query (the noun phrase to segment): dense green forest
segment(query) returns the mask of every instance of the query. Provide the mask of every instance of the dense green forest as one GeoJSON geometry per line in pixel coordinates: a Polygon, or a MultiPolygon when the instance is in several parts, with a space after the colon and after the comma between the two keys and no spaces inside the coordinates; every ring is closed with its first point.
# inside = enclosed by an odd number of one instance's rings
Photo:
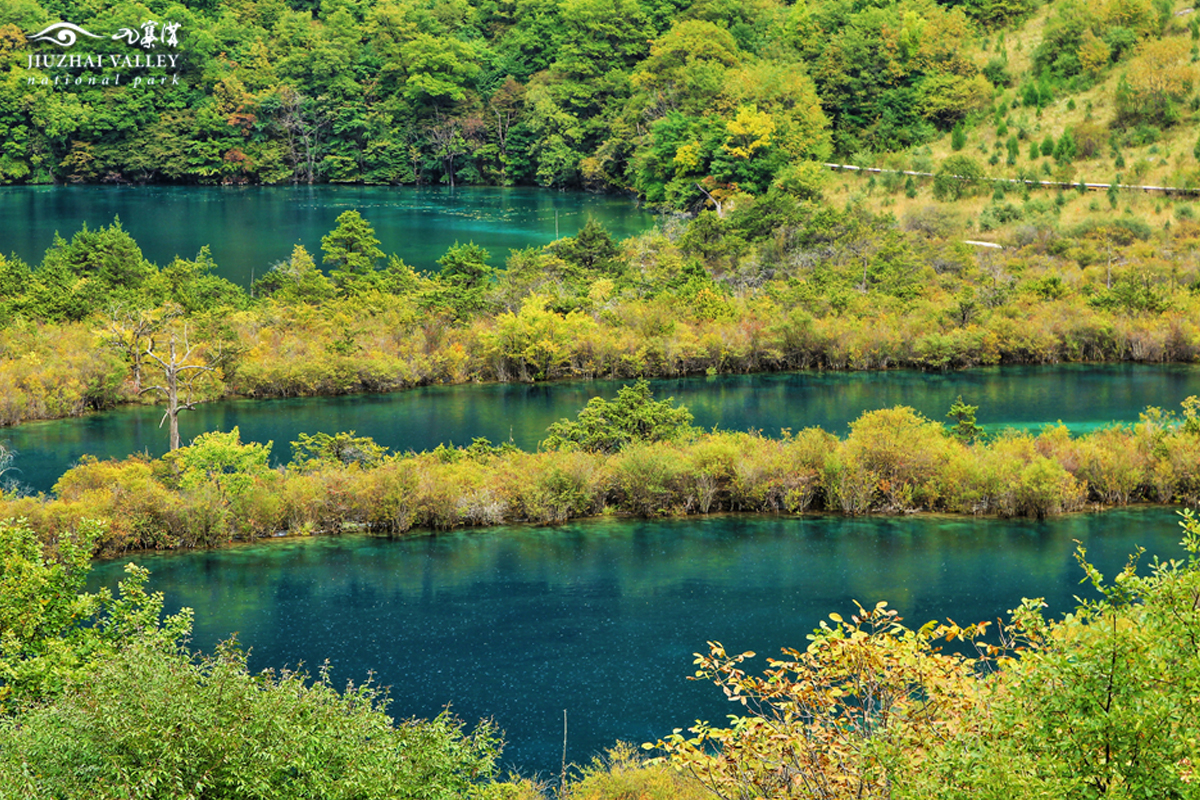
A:
{"type": "MultiPolygon", "coordinates": [[[[152,180],[207,182],[521,183],[633,190],[655,202],[683,203],[701,197],[697,182],[762,191],[775,179],[802,186],[813,177],[806,162],[868,143],[907,144],[925,140],[987,104],[991,88],[969,53],[972,19],[995,23],[1029,13],[1026,6],[948,9],[931,2],[905,2],[878,9],[837,2],[794,7],[770,0],[748,3],[594,0],[574,2],[292,2],[103,4],[12,1],[0,9],[4,79],[0,105],[8,145],[0,165],[0,177],[13,182],[152,180]],[[118,25],[138,26],[146,17],[179,22],[180,82],[141,92],[120,86],[59,88],[39,84],[44,71],[29,70],[28,52],[55,51],[55,45],[26,44],[24,37],[58,18],[107,33],[118,25]]],[[[121,47],[105,41],[92,49],[116,53],[121,47]]]]}
{"type": "MultiPolygon", "coordinates": [[[[1197,110],[1193,96],[1196,21],[1176,14],[1171,0],[1111,0],[1109,3],[1059,2],[1042,7],[1026,0],[938,4],[931,1],[786,3],[777,0],[354,1],[135,4],[6,0],[0,5],[0,179],[7,182],[183,181],[185,183],[363,182],[376,184],[495,183],[630,191],[652,203],[697,209],[704,203],[777,185],[804,196],[820,190],[822,161],[834,154],[841,160],[932,171],[952,156],[951,173],[1041,177],[1072,181],[1077,163],[1100,173],[1090,180],[1132,179],[1158,171],[1159,151],[1143,151],[1165,136],[1197,110]],[[107,35],[122,25],[135,29],[147,19],[178,24],[177,67],[144,71],[171,79],[154,87],[42,83],[69,70],[33,68],[35,56],[63,52],[57,45],[27,42],[26,36],[61,18],[104,34],[72,51],[109,55],[128,52],[107,35]],[[1126,166],[1124,148],[1143,148],[1126,166]]],[[[1193,185],[1195,163],[1169,167],[1174,185],[1193,185]]],[[[1191,141],[1173,145],[1190,156],[1191,141]]]]}
{"type": "MultiPolygon", "coordinates": [[[[633,191],[652,202],[684,206],[703,199],[703,192],[763,191],[774,182],[804,193],[818,183],[813,163],[833,153],[894,150],[929,141],[991,105],[993,89],[1008,79],[978,48],[976,33],[1029,17],[1035,6],[1022,0],[942,6],[928,0],[891,3],[645,0],[382,2],[363,1],[90,3],[7,0],[0,8],[0,129],[5,139],[0,178],[8,182],[121,181],[234,182],[519,183],[633,191]],[[122,25],[136,29],[146,18],[177,23],[180,64],[164,87],[46,85],[40,81],[54,70],[30,69],[32,54],[61,52],[57,45],[26,42],[26,36],[59,19],[102,32],[104,40],[74,47],[103,54],[124,52],[107,35],[122,25]]],[[[1161,10],[1147,2],[1085,20],[1116,62],[1163,29],[1161,10]]],[[[1074,29],[1048,46],[1045,58],[1055,73],[1068,72],[1081,35],[1074,29]]]]}

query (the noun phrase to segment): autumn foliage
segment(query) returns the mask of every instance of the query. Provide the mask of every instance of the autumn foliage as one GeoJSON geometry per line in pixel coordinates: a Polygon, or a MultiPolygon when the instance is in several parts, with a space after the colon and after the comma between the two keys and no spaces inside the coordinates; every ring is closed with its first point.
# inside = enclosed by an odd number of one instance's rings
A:
{"type": "Polygon", "coordinates": [[[847,620],[835,612],[811,634],[806,649],[784,648],[782,659],[769,659],[761,677],[745,669],[754,653],[729,654],[721,643],[709,642],[709,653],[697,654],[695,679],[715,682],[737,709],[726,727],[701,721],[645,747],[661,753],[654,763],[673,765],[724,798],[846,798],[1077,797],[1114,798],[1194,796],[1200,679],[1194,644],[1200,625],[1196,601],[1200,588],[1200,524],[1189,512],[1183,520],[1186,559],[1154,560],[1149,575],[1139,574],[1137,553],[1111,582],[1106,582],[1081,547],[1076,553],[1092,592],[1060,620],[1047,619],[1040,599],[1026,599],[998,626],[930,622],[916,630],[906,627],[884,601],[867,610],[860,605],[847,620]]]}

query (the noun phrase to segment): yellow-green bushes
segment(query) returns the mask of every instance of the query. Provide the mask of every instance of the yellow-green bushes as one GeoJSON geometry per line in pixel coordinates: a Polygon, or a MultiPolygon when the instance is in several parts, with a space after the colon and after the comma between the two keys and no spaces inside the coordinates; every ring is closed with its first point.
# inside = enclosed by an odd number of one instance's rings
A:
{"type": "MultiPolygon", "coordinates": [[[[564,314],[547,308],[542,297],[529,297],[519,309],[459,322],[437,314],[418,314],[411,300],[377,293],[335,300],[320,306],[265,301],[222,319],[230,356],[207,396],[279,397],[398,390],[426,384],[487,380],[544,380],[573,377],[639,377],[806,368],[847,369],[923,368],[946,369],[1003,363],[1051,363],[1063,361],[1193,361],[1200,353],[1200,297],[1181,288],[1170,290],[1171,303],[1163,312],[1089,306],[1089,294],[1075,290],[1049,299],[1030,292],[1007,294],[992,305],[986,279],[967,273],[930,286],[921,297],[905,301],[884,294],[842,294],[835,305],[803,277],[775,281],[722,300],[729,314],[705,320],[681,313],[675,296],[610,298],[602,307],[564,314]]],[[[132,372],[117,349],[104,349],[101,319],[90,325],[15,322],[0,331],[0,425],[74,415],[139,399],[132,372]]],[[[204,320],[193,329],[201,337],[204,320]]]]}
{"type": "Polygon", "coordinates": [[[682,510],[684,462],[680,457],[679,447],[667,441],[629,445],[610,458],[608,467],[618,507],[640,516],[651,517],[678,513],[682,510]]]}
{"type": "Polygon", "coordinates": [[[108,533],[97,544],[97,552],[110,555],[132,549],[212,546],[233,540],[280,534],[306,535],[355,529],[397,535],[416,527],[437,530],[518,522],[551,524],[600,513],[620,513],[648,517],[733,511],[783,513],[822,511],[848,514],[934,512],[1042,517],[1103,505],[1121,505],[1139,500],[1194,503],[1200,500],[1200,428],[1194,403],[1181,418],[1151,408],[1136,427],[1118,426],[1075,437],[1059,424],[1036,434],[1012,430],[968,446],[906,406],[868,412],[854,422],[845,440],[813,427],[772,439],[753,432],[714,432],[683,440],[632,444],[611,455],[569,449],[534,452],[480,445],[343,463],[337,459],[309,459],[278,469],[266,469],[263,446],[238,443],[230,434],[207,438],[162,460],[84,461],[61,478],[52,497],[0,497],[0,518],[26,517],[47,543],[69,535],[85,519],[108,520],[108,533]]]}
{"type": "Polygon", "coordinates": [[[537,523],[557,523],[595,513],[604,505],[601,458],[597,455],[580,451],[555,451],[536,454],[523,454],[507,460],[506,482],[516,510],[527,520],[537,523]]]}
{"type": "Polygon", "coordinates": [[[1078,478],[1086,482],[1090,490],[1103,503],[1123,506],[1134,500],[1143,499],[1149,487],[1147,469],[1152,455],[1143,448],[1141,442],[1127,430],[1117,427],[1101,430],[1079,441],[1078,449],[1080,463],[1075,473],[1078,478]]]}
{"type": "Polygon", "coordinates": [[[857,495],[868,496],[872,489],[878,493],[878,498],[868,497],[869,506],[891,511],[908,511],[916,506],[933,507],[937,505],[936,482],[931,480],[939,464],[944,461],[949,441],[942,426],[925,419],[911,408],[902,406],[867,412],[850,424],[851,431],[842,448],[842,468],[845,474],[853,475],[853,480],[867,485],[849,487],[857,495]]]}
{"type": "Polygon", "coordinates": [[[568,780],[559,796],[563,800],[705,800],[714,796],[705,786],[685,772],[665,764],[646,764],[639,751],[627,743],[619,742],[602,757],[597,756],[575,776],[568,780]]]}
{"type": "Polygon", "coordinates": [[[125,383],[129,370],[115,353],[102,348],[90,328],[81,324],[14,323],[0,330],[0,426],[12,425],[28,420],[79,416],[93,410],[108,408],[135,398],[135,394],[125,383]]]}
{"type": "Polygon", "coordinates": [[[143,458],[135,457],[120,461],[100,461],[86,456],[78,466],[64,474],[55,485],[54,490],[60,502],[73,506],[79,519],[104,519],[109,521],[103,544],[105,552],[157,548],[185,541],[188,546],[217,544],[216,541],[190,539],[184,532],[186,528],[185,499],[155,478],[152,464],[143,458]]]}

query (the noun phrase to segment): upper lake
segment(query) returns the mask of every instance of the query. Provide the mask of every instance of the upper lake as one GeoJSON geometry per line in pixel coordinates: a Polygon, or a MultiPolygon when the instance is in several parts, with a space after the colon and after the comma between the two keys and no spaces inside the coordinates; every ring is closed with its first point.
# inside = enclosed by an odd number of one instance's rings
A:
{"type": "Polygon", "coordinates": [[[323,185],[287,187],[175,187],[167,186],[5,187],[0,190],[0,253],[15,254],[30,264],[40,263],[56,232],[68,240],[85,223],[92,228],[111,224],[117,216],[149,260],[163,267],[176,256],[193,259],[202,246],[209,245],[220,276],[245,287],[273,264],[287,258],[298,242],[321,261],[320,239],[335,227],[336,217],[348,210],[358,210],[373,226],[385,254],[396,254],[418,269],[430,270],[451,245],[472,241],[490,251],[493,266],[502,266],[510,250],[543,245],[561,236],[572,236],[591,218],[602,224],[619,240],[652,227],[655,217],[626,198],[525,188],[376,187],[323,185]]]}

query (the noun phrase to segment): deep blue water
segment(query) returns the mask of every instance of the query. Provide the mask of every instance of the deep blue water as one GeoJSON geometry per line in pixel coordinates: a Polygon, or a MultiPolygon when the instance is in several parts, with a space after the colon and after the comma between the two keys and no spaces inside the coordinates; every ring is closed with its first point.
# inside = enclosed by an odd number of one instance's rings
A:
{"type": "MultiPolygon", "coordinates": [[[[619,739],[649,742],[699,718],[717,722],[735,711],[714,686],[686,680],[693,671],[692,654],[718,639],[731,651],[756,650],[758,669],[783,646],[804,647],[805,637],[828,614],[886,599],[914,626],[948,616],[963,624],[1005,616],[1024,597],[1044,596],[1056,614],[1071,607],[1082,575],[1073,558],[1076,538],[1086,543],[1091,560],[1111,576],[1138,545],[1166,557],[1179,555],[1177,517],[1169,509],[1155,508],[1071,516],[1043,522],[939,517],[875,518],[735,516],[661,521],[595,520],[554,528],[514,527],[423,536],[396,541],[363,537],[281,540],[214,551],[138,556],[173,609],[186,605],[196,609],[195,646],[206,650],[234,632],[251,653],[251,667],[331,663],[335,682],[361,681],[372,671],[391,691],[395,716],[434,716],[446,703],[468,721],[491,716],[507,731],[506,764],[527,773],[557,774],[561,758],[563,709],[568,711],[568,760],[582,762],[619,739]]],[[[115,584],[125,560],[99,564],[90,584],[115,584]]]]}

